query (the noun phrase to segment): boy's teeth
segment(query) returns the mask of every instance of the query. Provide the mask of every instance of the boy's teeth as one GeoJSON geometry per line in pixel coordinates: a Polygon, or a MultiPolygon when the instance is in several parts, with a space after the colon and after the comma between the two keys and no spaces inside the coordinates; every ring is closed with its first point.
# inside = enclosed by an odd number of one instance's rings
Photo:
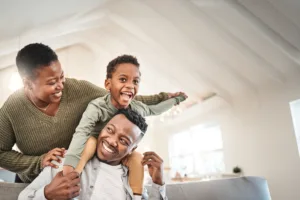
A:
{"type": "Polygon", "coordinates": [[[122,96],[125,100],[129,100],[130,99],[129,95],[125,94],[122,94],[122,96]]]}

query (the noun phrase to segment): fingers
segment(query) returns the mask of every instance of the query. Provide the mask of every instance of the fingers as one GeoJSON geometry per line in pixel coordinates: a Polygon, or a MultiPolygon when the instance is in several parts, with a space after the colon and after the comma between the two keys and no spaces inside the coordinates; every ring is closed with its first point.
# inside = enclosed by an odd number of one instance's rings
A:
{"type": "Polygon", "coordinates": [[[168,93],[168,97],[171,98],[176,97],[181,95],[185,97],[185,98],[189,98],[188,97],[184,92],[176,92],[174,93],[168,93]]]}
{"type": "Polygon", "coordinates": [[[188,97],[184,92],[180,92],[179,96],[180,95],[181,95],[185,97],[185,98],[189,98],[188,97]]]}
{"type": "Polygon", "coordinates": [[[59,156],[64,157],[65,152],[65,148],[54,148],[56,149],[52,149],[52,150],[47,153],[49,154],[55,155],[59,156]]]}
{"type": "Polygon", "coordinates": [[[163,159],[159,156],[157,155],[159,154],[154,153],[156,152],[151,151],[143,153],[144,157],[147,156],[151,156],[149,155],[154,156],[163,162],[163,159]]]}
{"type": "Polygon", "coordinates": [[[53,161],[53,160],[58,162],[61,163],[61,159],[58,157],[54,155],[50,156],[48,159],[49,161],[53,161]]]}
{"type": "Polygon", "coordinates": [[[144,155],[142,162],[143,165],[152,165],[157,167],[161,166],[162,162],[163,164],[163,159],[158,156],[155,152],[145,152],[144,155]]]}
{"type": "Polygon", "coordinates": [[[45,166],[49,166],[53,168],[58,168],[58,165],[56,165],[50,162],[49,162],[45,164],[45,166]]]}
{"type": "Polygon", "coordinates": [[[79,186],[80,182],[80,178],[78,177],[70,181],[70,187],[79,186]]]}
{"type": "Polygon", "coordinates": [[[65,148],[55,148],[51,150],[44,156],[42,163],[42,165],[43,167],[50,166],[54,168],[58,168],[58,166],[50,162],[53,160],[58,161],[56,162],[61,163],[61,158],[60,160],[59,155],[60,157],[64,157],[65,151],[66,151],[65,148]]]}
{"type": "Polygon", "coordinates": [[[71,172],[65,176],[71,180],[78,178],[79,178],[79,173],[75,171],[73,171],[71,172]]]}

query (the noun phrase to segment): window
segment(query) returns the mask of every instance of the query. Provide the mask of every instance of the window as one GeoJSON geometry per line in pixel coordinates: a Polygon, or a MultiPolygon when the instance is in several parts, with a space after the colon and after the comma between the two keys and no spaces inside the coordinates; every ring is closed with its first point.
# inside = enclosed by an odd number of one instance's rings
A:
{"type": "Polygon", "coordinates": [[[297,144],[298,146],[298,151],[300,156],[300,99],[295,101],[294,101],[290,103],[290,106],[292,118],[295,132],[297,144]]]}
{"type": "Polygon", "coordinates": [[[186,174],[190,176],[199,176],[204,175],[224,172],[225,170],[224,161],[223,144],[221,131],[219,126],[212,125],[208,126],[199,125],[189,128],[188,130],[175,134],[171,137],[169,146],[170,158],[170,162],[172,170],[172,174],[178,172],[182,175],[186,174]]]}

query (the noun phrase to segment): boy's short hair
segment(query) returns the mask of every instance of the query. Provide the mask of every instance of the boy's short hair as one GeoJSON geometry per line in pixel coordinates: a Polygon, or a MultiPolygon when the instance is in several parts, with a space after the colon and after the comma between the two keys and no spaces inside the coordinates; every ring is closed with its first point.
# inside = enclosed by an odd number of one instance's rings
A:
{"type": "Polygon", "coordinates": [[[41,43],[33,43],[27,45],[21,49],[18,53],[16,57],[16,64],[19,72],[21,76],[22,76],[26,75],[34,78],[35,74],[34,73],[35,70],[41,67],[48,66],[49,66],[51,62],[56,61],[58,61],[58,58],[55,52],[48,46],[41,43]]]}
{"type": "Polygon", "coordinates": [[[141,136],[144,136],[145,132],[146,133],[148,125],[146,122],[145,118],[141,116],[141,115],[134,111],[130,109],[119,109],[115,114],[114,116],[121,114],[125,115],[126,118],[134,124],[139,127],[140,130],[142,131],[141,136]]]}
{"type": "Polygon", "coordinates": [[[107,66],[107,71],[106,78],[109,79],[107,78],[112,78],[112,73],[116,70],[117,66],[117,65],[126,63],[130,63],[134,65],[138,68],[139,68],[140,64],[138,62],[137,58],[133,56],[129,55],[123,55],[119,56],[111,61],[109,63],[107,66]]]}

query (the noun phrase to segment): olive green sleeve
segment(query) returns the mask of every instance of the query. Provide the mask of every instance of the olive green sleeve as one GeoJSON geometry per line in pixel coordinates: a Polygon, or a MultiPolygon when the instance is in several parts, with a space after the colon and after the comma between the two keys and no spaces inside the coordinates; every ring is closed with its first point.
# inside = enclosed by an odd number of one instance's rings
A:
{"type": "Polygon", "coordinates": [[[139,95],[135,97],[135,100],[140,101],[147,105],[155,105],[168,99],[169,99],[168,94],[164,92],[161,92],[161,93],[154,95],[139,95]]]}

